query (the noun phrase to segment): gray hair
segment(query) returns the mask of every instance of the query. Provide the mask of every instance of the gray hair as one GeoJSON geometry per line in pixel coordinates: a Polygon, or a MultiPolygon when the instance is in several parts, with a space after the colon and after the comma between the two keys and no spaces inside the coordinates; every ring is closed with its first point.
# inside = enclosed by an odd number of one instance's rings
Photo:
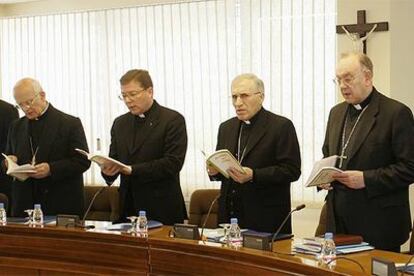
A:
{"type": "Polygon", "coordinates": [[[262,80],[258,78],[255,74],[251,73],[246,73],[236,76],[233,80],[231,86],[233,89],[234,84],[243,80],[248,79],[246,80],[251,80],[254,82],[257,89],[257,90],[263,94],[264,94],[264,84],[262,80]]]}

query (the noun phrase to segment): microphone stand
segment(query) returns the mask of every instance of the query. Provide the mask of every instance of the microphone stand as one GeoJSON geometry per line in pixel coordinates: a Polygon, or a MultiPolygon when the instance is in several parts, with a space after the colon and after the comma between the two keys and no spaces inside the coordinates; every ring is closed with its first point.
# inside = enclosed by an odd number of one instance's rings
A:
{"type": "Polygon", "coordinates": [[[220,192],[213,200],[209,207],[209,209],[203,223],[200,236],[200,239],[203,240],[203,233],[207,222],[213,207],[217,200],[220,198],[221,194],[220,192]]]}
{"type": "Polygon", "coordinates": [[[85,226],[85,220],[90,211],[91,208],[95,200],[99,194],[103,192],[103,190],[108,186],[103,186],[95,193],[92,199],[89,204],[87,209],[86,212],[85,212],[81,222],[80,227],[88,229],[90,228],[94,228],[95,226],[93,225],[85,226]]]}
{"type": "MultiPolygon", "coordinates": [[[[280,232],[282,228],[286,223],[288,219],[289,219],[293,212],[298,211],[306,207],[306,205],[305,204],[301,204],[291,211],[288,214],[277,230],[274,234],[272,238],[271,243],[270,251],[273,252],[273,244],[277,236],[280,232]]],[[[285,254],[289,254],[287,253],[282,253],[285,254]]]]}

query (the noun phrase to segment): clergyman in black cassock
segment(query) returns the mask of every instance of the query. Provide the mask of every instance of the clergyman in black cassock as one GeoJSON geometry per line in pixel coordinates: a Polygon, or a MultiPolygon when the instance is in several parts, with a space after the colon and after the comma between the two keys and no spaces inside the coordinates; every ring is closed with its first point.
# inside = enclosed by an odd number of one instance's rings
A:
{"type": "Polygon", "coordinates": [[[127,72],[120,80],[122,92],[120,96],[130,111],[115,119],[111,131],[111,142],[109,156],[129,165],[128,169],[122,169],[116,165],[102,167],[102,174],[109,185],[121,174],[120,190],[121,220],[126,220],[126,216],[136,216],[140,210],[144,210],[149,219],[156,220],[168,225],[176,223],[182,223],[187,216],[179,178],[179,173],[183,165],[187,148],[187,135],[184,117],[175,111],[159,105],[153,98],[153,86],[151,78],[147,71],[134,69],[127,72]]]}
{"type": "MultiPolygon", "coordinates": [[[[34,162],[36,172],[30,174],[29,178],[22,182],[16,179],[12,184],[12,216],[25,216],[24,210],[33,208],[33,204],[40,203],[45,215],[70,214],[82,216],[84,210],[83,173],[90,167],[90,161],[75,151],[75,147],[88,151],[86,139],[81,121],[77,118],[59,111],[46,101],[46,94],[36,79],[24,78],[16,83],[14,90],[14,96],[16,101],[25,114],[25,116],[14,122],[11,127],[7,144],[6,153],[20,165],[34,162]]],[[[2,162],[2,174],[6,171],[6,162],[2,162]]]]}
{"type": "Polygon", "coordinates": [[[410,184],[414,182],[414,122],[411,110],[403,104],[387,97],[378,92],[373,86],[372,82],[373,74],[373,66],[371,61],[366,55],[357,53],[343,54],[339,62],[337,70],[337,80],[345,101],[332,108],[329,117],[323,149],[324,156],[340,155],[340,161],[338,165],[345,172],[335,175],[336,182],[320,186],[329,190],[327,197],[328,215],[327,230],[338,233],[361,235],[365,241],[379,249],[394,251],[399,251],[401,245],[408,239],[411,226],[408,189],[410,184]]]}
{"type": "MultiPolygon", "coordinates": [[[[289,119],[272,113],[262,107],[264,96],[264,86],[262,81],[253,74],[244,74],[235,78],[232,83],[232,99],[237,116],[222,123],[219,128],[216,150],[227,149],[235,156],[244,168],[245,174],[233,169],[229,171],[231,178],[227,179],[210,166],[207,167],[211,180],[221,180],[221,194],[219,200],[219,222],[229,223],[231,217],[236,217],[241,227],[259,231],[274,232],[280,225],[291,209],[291,198],[290,193],[291,183],[297,180],[301,173],[300,169],[301,163],[299,146],[294,126],[289,119]]],[[[290,218],[282,229],[281,233],[291,233],[291,223],[290,218]]]]}

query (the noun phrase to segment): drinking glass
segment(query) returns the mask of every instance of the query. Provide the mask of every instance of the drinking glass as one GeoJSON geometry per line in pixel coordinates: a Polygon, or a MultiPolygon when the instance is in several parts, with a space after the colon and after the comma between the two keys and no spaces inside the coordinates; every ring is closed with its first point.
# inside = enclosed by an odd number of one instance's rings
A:
{"type": "Polygon", "coordinates": [[[128,233],[135,235],[137,234],[137,223],[138,217],[136,216],[128,216],[130,217],[126,217],[131,221],[131,226],[129,230],[128,229],[128,233]]]}
{"type": "Polygon", "coordinates": [[[231,224],[229,223],[222,223],[218,225],[224,229],[224,236],[222,240],[222,241],[224,244],[228,244],[229,240],[229,232],[231,224]]]}
{"type": "Polygon", "coordinates": [[[26,212],[28,215],[27,219],[28,219],[25,223],[25,224],[29,224],[27,225],[32,226],[33,224],[33,211],[35,210],[31,209],[28,209],[23,211],[26,212]]]}

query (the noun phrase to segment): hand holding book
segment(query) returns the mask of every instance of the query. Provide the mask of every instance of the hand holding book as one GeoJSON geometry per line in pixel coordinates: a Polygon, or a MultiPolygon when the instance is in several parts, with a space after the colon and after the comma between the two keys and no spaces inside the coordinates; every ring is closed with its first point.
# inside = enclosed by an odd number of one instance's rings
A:
{"type": "Polygon", "coordinates": [[[208,167],[209,175],[214,175],[214,173],[221,173],[225,178],[230,178],[231,174],[236,177],[242,174],[246,174],[245,167],[244,169],[241,165],[231,153],[228,149],[223,149],[215,152],[208,156],[207,157],[203,151],[202,152],[206,158],[206,163],[208,167]]]}
{"type": "Polygon", "coordinates": [[[114,175],[118,173],[122,173],[128,175],[130,175],[132,171],[131,167],[119,161],[104,155],[89,153],[83,150],[79,149],[74,149],[77,151],[87,157],[90,161],[94,162],[100,166],[103,173],[110,176],[114,175]]]}
{"type": "Polygon", "coordinates": [[[11,176],[14,177],[20,181],[24,181],[31,176],[29,175],[37,172],[33,164],[29,164],[19,165],[15,162],[17,162],[17,157],[12,155],[8,156],[3,153],[2,154],[5,158],[6,162],[7,170],[6,174],[11,176]]]}

